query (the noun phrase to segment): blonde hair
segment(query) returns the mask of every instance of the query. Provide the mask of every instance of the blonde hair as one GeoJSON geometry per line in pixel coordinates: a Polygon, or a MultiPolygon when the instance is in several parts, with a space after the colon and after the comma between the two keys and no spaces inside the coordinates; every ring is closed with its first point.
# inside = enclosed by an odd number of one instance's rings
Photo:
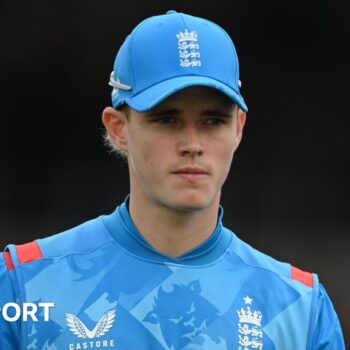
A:
{"type": "MultiPolygon", "coordinates": [[[[117,158],[124,160],[127,162],[128,156],[127,158],[127,153],[116,146],[115,144],[111,139],[106,129],[104,129],[102,136],[102,140],[104,145],[108,150],[108,154],[113,154],[117,156],[117,158]]],[[[124,105],[117,109],[120,111],[125,114],[125,115],[128,121],[129,119],[130,112],[130,108],[128,105],[124,104],[124,105]]]]}

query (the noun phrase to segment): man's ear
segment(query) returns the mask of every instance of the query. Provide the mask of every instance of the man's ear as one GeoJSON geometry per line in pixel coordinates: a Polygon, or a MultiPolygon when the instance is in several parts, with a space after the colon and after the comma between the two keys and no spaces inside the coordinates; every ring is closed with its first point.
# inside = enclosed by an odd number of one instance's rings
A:
{"type": "Polygon", "coordinates": [[[236,134],[236,143],[235,148],[237,149],[242,139],[244,126],[246,122],[246,112],[240,109],[238,109],[237,117],[236,134]]]}
{"type": "Polygon", "coordinates": [[[119,149],[127,153],[128,147],[127,148],[126,126],[127,122],[128,122],[126,114],[121,111],[115,109],[111,107],[106,107],[103,112],[102,117],[102,122],[104,125],[111,141],[119,149]]]}

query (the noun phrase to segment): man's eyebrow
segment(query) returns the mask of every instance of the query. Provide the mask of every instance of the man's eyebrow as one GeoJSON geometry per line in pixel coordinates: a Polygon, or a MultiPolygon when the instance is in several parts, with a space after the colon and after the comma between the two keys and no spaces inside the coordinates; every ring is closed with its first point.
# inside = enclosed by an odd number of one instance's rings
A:
{"type": "Polygon", "coordinates": [[[219,117],[230,118],[234,115],[228,111],[224,111],[216,109],[205,109],[207,110],[203,110],[201,113],[202,116],[210,116],[219,117]]]}
{"type": "Polygon", "coordinates": [[[175,108],[171,108],[169,109],[151,110],[151,111],[146,113],[145,116],[148,117],[160,117],[169,116],[178,115],[182,113],[182,110],[175,108]]]}
{"type": "MultiPolygon", "coordinates": [[[[154,110],[150,111],[145,114],[146,117],[161,117],[179,115],[183,112],[181,109],[175,108],[168,108],[170,109],[166,109],[154,110]]],[[[233,116],[233,114],[228,111],[225,111],[217,109],[206,109],[200,112],[201,116],[209,116],[218,117],[229,118],[233,116]]]]}

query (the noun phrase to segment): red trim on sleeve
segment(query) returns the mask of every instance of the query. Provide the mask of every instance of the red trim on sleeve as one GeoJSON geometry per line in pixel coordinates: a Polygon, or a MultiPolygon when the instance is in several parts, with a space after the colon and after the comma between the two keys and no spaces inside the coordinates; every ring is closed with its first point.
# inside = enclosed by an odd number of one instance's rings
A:
{"type": "Polygon", "coordinates": [[[312,273],[301,270],[293,266],[291,266],[291,278],[298,281],[311,288],[313,288],[313,277],[312,273]]]}
{"type": "Polygon", "coordinates": [[[3,252],[4,259],[8,270],[10,271],[14,269],[14,267],[11,256],[10,252],[3,252]]]}
{"type": "Polygon", "coordinates": [[[21,245],[17,245],[16,248],[18,259],[20,264],[28,263],[34,261],[43,257],[43,255],[37,242],[35,241],[21,245]]]}

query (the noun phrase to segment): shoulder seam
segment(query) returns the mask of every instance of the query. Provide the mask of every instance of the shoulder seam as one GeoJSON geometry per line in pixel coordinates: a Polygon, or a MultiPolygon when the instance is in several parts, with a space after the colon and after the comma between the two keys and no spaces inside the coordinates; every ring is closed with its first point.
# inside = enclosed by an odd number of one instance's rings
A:
{"type": "Polygon", "coordinates": [[[47,261],[54,260],[58,260],[65,259],[66,257],[78,255],[85,255],[91,253],[105,245],[111,243],[113,243],[113,240],[107,240],[96,246],[91,249],[80,252],[74,251],[76,252],[71,252],[64,255],[57,256],[51,257],[44,257],[41,259],[39,260],[43,261],[43,260],[47,261]]]}
{"type": "MultiPolygon", "coordinates": [[[[263,270],[272,273],[282,279],[287,278],[294,281],[298,281],[302,283],[312,289],[313,289],[314,285],[313,283],[313,287],[309,287],[308,285],[297,279],[292,278],[291,271],[291,267],[292,269],[293,265],[287,262],[282,262],[275,259],[269,256],[268,257],[273,259],[279,263],[282,264],[287,264],[289,267],[289,274],[285,275],[268,268],[260,266],[255,266],[244,261],[244,259],[238,254],[233,250],[230,251],[244,264],[244,265],[254,269],[263,270]]],[[[298,270],[303,272],[306,274],[310,274],[312,277],[312,281],[313,279],[314,273],[303,271],[299,269],[298,270]]],[[[248,245],[251,249],[255,250],[256,249],[248,245]]],[[[263,254],[265,254],[259,251],[258,251],[259,253],[263,254]]],[[[248,244],[243,241],[241,241],[245,244],[248,244]]],[[[234,234],[232,231],[231,232],[234,234]]]]}
{"type": "Polygon", "coordinates": [[[78,226],[51,236],[40,239],[37,240],[40,248],[44,255],[42,259],[47,260],[63,259],[68,256],[75,255],[83,255],[88,254],[99,248],[105,244],[114,240],[113,238],[106,229],[102,220],[102,216],[92,219],[78,226]],[[97,245],[91,244],[90,246],[82,248],[75,245],[69,243],[65,245],[66,249],[68,245],[68,249],[55,251],[52,252],[46,256],[46,253],[50,253],[50,248],[51,243],[46,244],[46,239],[50,239],[52,237],[58,237],[59,235],[66,234],[94,220],[100,229],[101,228],[106,234],[106,236],[99,240],[97,245]],[[48,247],[46,250],[46,246],[48,247]]]}
{"type": "MultiPolygon", "coordinates": [[[[236,252],[232,251],[233,254],[246,266],[257,270],[261,270],[272,273],[282,279],[285,278],[287,278],[291,280],[297,281],[296,279],[291,278],[291,274],[287,275],[280,274],[275,271],[272,270],[264,267],[251,265],[251,264],[246,263],[236,252]]],[[[291,269],[292,265],[290,263],[280,262],[282,264],[287,264],[291,269]]],[[[311,272],[310,274],[313,276],[313,275],[311,272]]],[[[299,281],[301,284],[302,282],[299,281]]],[[[305,285],[304,282],[303,284],[305,285]]],[[[311,288],[313,289],[312,286],[311,288]]]]}

